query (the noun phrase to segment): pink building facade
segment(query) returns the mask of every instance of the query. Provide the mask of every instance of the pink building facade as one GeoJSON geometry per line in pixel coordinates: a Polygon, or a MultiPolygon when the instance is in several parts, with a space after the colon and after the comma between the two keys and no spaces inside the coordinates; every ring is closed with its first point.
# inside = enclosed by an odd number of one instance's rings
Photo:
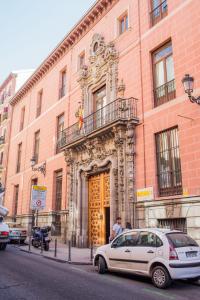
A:
{"type": "MultiPolygon", "coordinates": [[[[9,149],[10,133],[11,128],[12,112],[10,104],[9,106],[9,101],[33,72],[35,70],[20,70],[16,71],[12,71],[9,75],[0,86],[0,181],[3,188],[5,188],[7,175],[8,153],[9,149]]],[[[3,201],[1,198],[0,202],[3,201]]]]}
{"type": "Polygon", "coordinates": [[[200,94],[200,79],[199,75],[200,57],[200,27],[200,10],[198,0],[155,1],[145,0],[99,0],[94,5],[46,59],[12,99],[13,119],[11,131],[5,205],[9,208],[11,218],[15,217],[22,224],[31,227],[34,214],[31,209],[31,186],[35,184],[47,186],[46,208],[38,214],[38,224],[52,224],[52,233],[65,239],[72,238],[74,244],[81,247],[92,243],[98,245],[107,242],[112,224],[117,216],[122,216],[123,226],[128,221],[135,227],[153,227],[158,226],[176,228],[186,231],[200,242],[200,203],[199,174],[200,170],[199,127],[198,105],[190,102],[184,91],[181,81],[186,72],[195,78],[194,96],[200,94]],[[31,159],[35,164],[32,170],[31,159]],[[40,167],[45,168],[44,175],[40,167]]]}

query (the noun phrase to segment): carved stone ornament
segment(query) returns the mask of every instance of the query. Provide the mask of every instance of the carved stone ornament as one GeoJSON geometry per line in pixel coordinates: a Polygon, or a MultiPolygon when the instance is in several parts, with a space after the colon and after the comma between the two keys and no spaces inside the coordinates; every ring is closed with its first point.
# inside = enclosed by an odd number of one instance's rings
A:
{"type": "Polygon", "coordinates": [[[73,152],[72,149],[65,149],[64,153],[65,159],[66,162],[68,166],[72,164],[73,164],[74,160],[73,156],[73,152]]]}

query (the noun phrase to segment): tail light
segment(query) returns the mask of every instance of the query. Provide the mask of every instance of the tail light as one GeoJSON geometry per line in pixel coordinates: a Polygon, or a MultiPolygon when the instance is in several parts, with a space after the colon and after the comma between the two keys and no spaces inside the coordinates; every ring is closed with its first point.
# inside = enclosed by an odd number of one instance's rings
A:
{"type": "Polygon", "coordinates": [[[21,231],[23,232],[21,233],[26,235],[28,233],[25,231],[21,231]]]}
{"type": "Polygon", "coordinates": [[[178,260],[179,259],[176,251],[172,245],[170,245],[169,250],[169,260],[178,260]]]}
{"type": "Polygon", "coordinates": [[[10,234],[8,232],[4,231],[2,232],[0,232],[0,236],[8,236],[10,234]]]}

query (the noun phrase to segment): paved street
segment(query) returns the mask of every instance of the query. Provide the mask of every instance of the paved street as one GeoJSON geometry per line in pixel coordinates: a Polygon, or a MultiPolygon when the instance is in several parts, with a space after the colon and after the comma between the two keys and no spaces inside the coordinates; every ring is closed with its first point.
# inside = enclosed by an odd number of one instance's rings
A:
{"type": "Polygon", "coordinates": [[[7,251],[0,253],[0,299],[9,300],[20,300],[24,299],[33,300],[41,300],[52,299],[56,300],[63,299],[77,300],[81,299],[88,300],[86,299],[96,300],[100,299],[131,300],[135,299],[142,300],[142,299],[151,300],[164,299],[168,300],[191,299],[199,299],[200,295],[200,287],[180,282],[175,283],[169,290],[159,290],[153,287],[150,280],[133,276],[114,274],[99,275],[94,271],[92,266],[78,266],[65,264],[52,261],[35,255],[22,252],[10,245],[7,251]]]}

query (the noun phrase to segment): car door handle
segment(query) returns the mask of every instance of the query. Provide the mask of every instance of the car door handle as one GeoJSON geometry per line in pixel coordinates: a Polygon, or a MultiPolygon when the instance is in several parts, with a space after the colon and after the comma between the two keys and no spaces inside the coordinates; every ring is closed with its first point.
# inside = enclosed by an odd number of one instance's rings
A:
{"type": "Polygon", "coordinates": [[[125,250],[126,253],[130,253],[131,251],[128,249],[125,250]]]}
{"type": "Polygon", "coordinates": [[[147,253],[152,254],[155,252],[151,250],[150,250],[148,251],[147,252],[147,253]]]}

